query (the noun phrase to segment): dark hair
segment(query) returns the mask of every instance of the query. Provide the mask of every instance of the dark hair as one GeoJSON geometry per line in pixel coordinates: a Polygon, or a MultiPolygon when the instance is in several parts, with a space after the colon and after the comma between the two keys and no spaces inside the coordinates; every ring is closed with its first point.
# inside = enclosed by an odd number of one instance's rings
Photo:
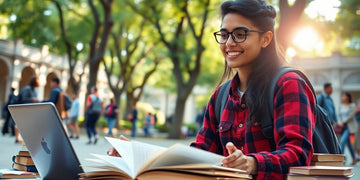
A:
{"type": "MultiPolygon", "coordinates": [[[[281,50],[277,45],[274,28],[276,13],[275,9],[262,0],[238,0],[234,1],[227,1],[221,4],[221,13],[222,19],[229,13],[234,13],[239,14],[250,20],[254,26],[265,32],[271,31],[274,35],[272,40],[268,46],[261,49],[260,53],[254,61],[252,71],[251,71],[247,81],[246,100],[247,105],[249,109],[249,117],[251,117],[251,121],[259,122],[264,114],[263,105],[267,103],[269,88],[272,79],[285,59],[281,50]]],[[[220,83],[224,82],[226,79],[230,79],[233,74],[232,68],[228,67],[226,60],[225,62],[225,69],[220,83]]]]}
{"type": "Polygon", "coordinates": [[[96,86],[92,86],[91,89],[93,89],[96,93],[97,91],[97,87],[96,86]]]}
{"type": "Polygon", "coordinates": [[[37,82],[38,78],[36,76],[32,76],[30,80],[30,81],[29,85],[32,87],[37,87],[38,85],[38,80],[37,82]]]}
{"type": "Polygon", "coordinates": [[[352,103],[352,97],[350,93],[348,92],[344,92],[343,94],[347,96],[349,104],[350,103],[352,103]]]}
{"type": "Polygon", "coordinates": [[[54,79],[53,77],[51,81],[56,83],[59,84],[60,83],[60,79],[58,77],[54,77],[54,79]]]}
{"type": "Polygon", "coordinates": [[[323,87],[325,89],[333,85],[329,82],[326,82],[323,87]]]}

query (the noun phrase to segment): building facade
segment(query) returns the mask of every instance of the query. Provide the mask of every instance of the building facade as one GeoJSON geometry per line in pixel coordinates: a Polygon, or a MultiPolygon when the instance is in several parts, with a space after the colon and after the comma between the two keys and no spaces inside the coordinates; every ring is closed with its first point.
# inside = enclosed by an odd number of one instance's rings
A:
{"type": "MultiPolygon", "coordinates": [[[[29,84],[31,77],[35,76],[39,77],[40,85],[36,90],[38,94],[38,99],[42,101],[48,99],[51,91],[50,82],[53,77],[57,77],[61,80],[60,87],[67,92],[72,88],[68,85],[69,73],[69,65],[67,55],[61,56],[49,53],[48,48],[45,46],[40,49],[31,47],[23,44],[21,40],[13,41],[8,41],[0,40],[0,103],[1,105],[6,102],[11,87],[15,88],[15,94],[18,94],[23,87],[29,84]]],[[[88,76],[84,75],[80,88],[79,96],[80,102],[84,102],[86,92],[87,80],[88,76]]],[[[103,98],[109,96],[105,93],[107,89],[107,79],[100,79],[98,83],[99,93],[103,98]]],[[[101,69],[99,77],[107,77],[101,69]]],[[[80,63],[79,65],[79,69],[75,69],[80,74],[82,70],[80,63]]],[[[81,110],[84,109],[82,105],[81,110]]]]}

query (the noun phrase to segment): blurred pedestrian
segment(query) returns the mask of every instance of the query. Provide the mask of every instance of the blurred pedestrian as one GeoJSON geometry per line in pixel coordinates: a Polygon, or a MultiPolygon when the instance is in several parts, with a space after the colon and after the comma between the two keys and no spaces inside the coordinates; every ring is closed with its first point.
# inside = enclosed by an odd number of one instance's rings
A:
{"type": "Polygon", "coordinates": [[[133,106],[132,114],[131,118],[133,119],[131,119],[132,125],[132,130],[131,137],[136,137],[137,133],[137,121],[138,111],[135,103],[133,106]]]}
{"type": "Polygon", "coordinates": [[[69,116],[67,111],[65,108],[65,95],[63,91],[60,87],[60,79],[57,77],[55,77],[51,79],[50,86],[52,88],[50,92],[50,96],[49,99],[44,101],[45,102],[50,102],[54,103],[58,113],[62,119],[62,124],[67,134],[68,134],[67,125],[66,127],[66,122],[69,116]]]}
{"type": "Polygon", "coordinates": [[[340,121],[338,122],[339,126],[343,127],[343,133],[341,134],[340,141],[340,145],[343,155],[345,152],[345,146],[347,146],[349,150],[353,160],[351,165],[354,165],[360,160],[356,158],[353,146],[350,140],[350,135],[355,133],[358,129],[358,125],[355,119],[356,104],[352,102],[352,98],[350,93],[346,92],[344,92],[341,97],[341,101],[342,101],[339,112],[339,117],[340,121]]]}
{"type": "Polygon", "coordinates": [[[143,127],[144,132],[145,136],[146,137],[150,137],[150,130],[152,127],[153,117],[151,113],[148,113],[145,119],[145,121],[143,127]]]}
{"type": "Polygon", "coordinates": [[[68,126],[70,130],[70,138],[78,139],[79,137],[79,129],[78,122],[79,112],[80,104],[79,106],[79,101],[77,93],[73,93],[72,95],[72,99],[73,99],[70,111],[69,116],[68,126]]]}
{"type": "Polygon", "coordinates": [[[355,113],[355,119],[358,125],[358,128],[355,134],[355,138],[354,149],[358,159],[360,156],[360,123],[359,125],[360,121],[360,99],[359,102],[356,108],[355,113]]]}
{"type": "MultiPolygon", "coordinates": [[[[17,102],[18,104],[33,103],[39,102],[35,88],[39,87],[39,79],[37,76],[33,76],[30,80],[29,85],[28,85],[21,89],[18,95],[17,102]]],[[[18,128],[15,125],[15,143],[19,143],[21,138],[20,135],[18,128]]],[[[14,120],[13,122],[15,123],[14,120]]]]}
{"type": "Polygon", "coordinates": [[[333,125],[337,123],[338,121],[336,114],[335,107],[332,99],[331,96],[333,90],[332,85],[332,84],[328,82],[324,84],[323,88],[323,92],[319,95],[317,97],[317,101],[320,106],[325,110],[327,115],[328,115],[329,119],[333,125]]]}
{"type": "Polygon", "coordinates": [[[105,111],[105,115],[104,115],[107,121],[108,125],[108,131],[107,136],[111,137],[115,137],[114,136],[112,131],[115,125],[117,119],[118,111],[118,107],[115,103],[114,98],[111,98],[110,100],[110,104],[106,106],[105,111]]]}
{"type": "Polygon", "coordinates": [[[10,91],[10,93],[8,97],[8,100],[5,105],[5,109],[3,113],[4,113],[5,117],[5,121],[3,125],[2,132],[3,136],[4,135],[8,133],[9,133],[9,127],[11,131],[11,136],[15,136],[15,130],[14,123],[12,123],[13,120],[11,115],[8,109],[8,105],[15,104],[17,100],[17,96],[14,94],[15,88],[11,88],[10,91]]]}
{"type": "Polygon", "coordinates": [[[62,89],[60,87],[60,79],[57,77],[53,77],[50,83],[51,88],[50,95],[49,99],[44,101],[45,102],[51,102],[55,105],[58,112],[60,116],[63,120],[68,118],[68,114],[66,110],[65,109],[65,96],[62,89]]]}
{"type": "Polygon", "coordinates": [[[85,120],[86,130],[88,137],[89,140],[87,144],[91,144],[92,142],[92,136],[94,139],[93,143],[96,144],[98,140],[98,135],[96,129],[96,124],[103,111],[103,103],[101,99],[98,94],[97,89],[94,85],[90,90],[91,92],[90,96],[89,94],[86,101],[86,115],[85,120]]]}

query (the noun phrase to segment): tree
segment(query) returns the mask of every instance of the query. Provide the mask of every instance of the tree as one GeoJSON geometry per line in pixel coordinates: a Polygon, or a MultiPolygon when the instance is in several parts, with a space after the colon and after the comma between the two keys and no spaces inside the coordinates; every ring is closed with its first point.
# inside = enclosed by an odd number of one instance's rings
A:
{"type": "Polygon", "coordinates": [[[297,24],[299,21],[307,4],[307,0],[296,0],[293,6],[290,6],[288,0],[279,0],[279,8],[280,18],[279,27],[277,31],[277,37],[279,41],[280,44],[284,50],[286,50],[291,41],[291,37],[293,37],[293,34],[297,27],[297,24]]]}
{"type": "Polygon", "coordinates": [[[96,85],[99,66],[101,61],[103,60],[108,40],[113,24],[113,20],[111,16],[111,12],[113,0],[100,0],[104,14],[103,17],[104,18],[103,23],[101,23],[99,13],[94,4],[92,0],[88,0],[88,5],[89,3],[94,19],[94,27],[92,37],[89,44],[89,55],[88,59],[89,65],[89,80],[87,88],[89,93],[92,86],[96,85]]]}
{"type": "Polygon", "coordinates": [[[348,44],[343,48],[344,54],[359,54],[360,52],[360,2],[357,0],[341,0],[341,5],[339,8],[339,13],[335,22],[332,27],[334,28],[337,33],[335,38],[342,38],[344,42],[348,41],[348,44]]]}
{"type": "Polygon", "coordinates": [[[80,87],[81,81],[81,77],[84,75],[85,63],[82,72],[78,77],[78,82],[75,78],[75,68],[78,64],[79,50],[76,49],[76,46],[74,42],[71,42],[67,36],[67,32],[65,27],[65,23],[61,2],[54,0],[53,1],[58,11],[59,15],[59,20],[61,32],[61,36],[64,43],[65,44],[68,57],[69,69],[69,74],[70,76],[69,81],[73,93],[78,93],[80,87]],[[75,53],[72,52],[76,51],[75,52],[75,53]]]}
{"type": "Polygon", "coordinates": [[[208,18],[210,4],[210,0],[194,1],[179,1],[175,0],[168,2],[170,1],[145,2],[137,4],[136,5],[129,2],[129,5],[138,13],[154,25],[156,29],[161,41],[168,50],[168,55],[173,63],[173,67],[172,71],[176,81],[177,93],[175,113],[170,132],[169,138],[181,138],[181,128],[184,115],[185,103],[197,81],[200,71],[200,65],[202,54],[204,50],[202,43],[205,25],[208,18]],[[152,13],[152,17],[148,15],[152,13]],[[190,14],[191,11],[195,14],[190,14]]]}
{"type": "Polygon", "coordinates": [[[124,22],[119,22],[119,31],[116,33],[112,32],[113,46],[110,51],[110,60],[105,60],[104,64],[110,89],[111,89],[114,94],[115,100],[117,104],[121,107],[120,98],[123,92],[127,92],[127,104],[123,119],[131,110],[132,105],[136,103],[139,99],[142,94],[145,85],[149,78],[155,71],[162,57],[149,58],[151,53],[156,45],[156,42],[152,45],[147,45],[145,41],[140,41],[144,34],[143,30],[145,26],[144,20],[140,27],[136,24],[133,24],[132,28],[124,22]],[[134,78],[134,73],[136,70],[145,72],[146,68],[140,65],[146,61],[151,62],[147,66],[153,64],[151,68],[141,77],[137,76],[134,78]],[[138,79],[142,79],[140,85],[136,86],[135,85],[134,79],[138,79]],[[112,79],[112,76],[117,76],[117,78],[112,79]],[[136,90],[140,91],[135,95],[136,90]]]}

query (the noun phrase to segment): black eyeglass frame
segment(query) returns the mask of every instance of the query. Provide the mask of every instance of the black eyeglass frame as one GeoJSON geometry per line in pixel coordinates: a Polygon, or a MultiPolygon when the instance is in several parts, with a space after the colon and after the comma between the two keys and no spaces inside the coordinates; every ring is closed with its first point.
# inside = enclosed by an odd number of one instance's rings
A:
{"type": "Polygon", "coordinates": [[[264,31],[254,30],[249,29],[245,27],[238,27],[233,30],[234,31],[229,32],[225,29],[223,30],[217,31],[213,33],[215,38],[216,42],[220,44],[226,44],[229,38],[229,34],[230,34],[234,42],[238,43],[242,43],[242,42],[246,41],[247,37],[249,32],[253,32],[264,33],[264,31]],[[232,33],[238,30],[244,30],[245,34],[244,36],[245,36],[243,40],[241,41],[237,41],[235,35],[232,33]],[[221,32],[226,32],[228,36],[226,39],[226,41],[221,43],[221,42],[218,41],[217,36],[220,35],[222,35],[218,33],[223,33],[221,32]]]}

